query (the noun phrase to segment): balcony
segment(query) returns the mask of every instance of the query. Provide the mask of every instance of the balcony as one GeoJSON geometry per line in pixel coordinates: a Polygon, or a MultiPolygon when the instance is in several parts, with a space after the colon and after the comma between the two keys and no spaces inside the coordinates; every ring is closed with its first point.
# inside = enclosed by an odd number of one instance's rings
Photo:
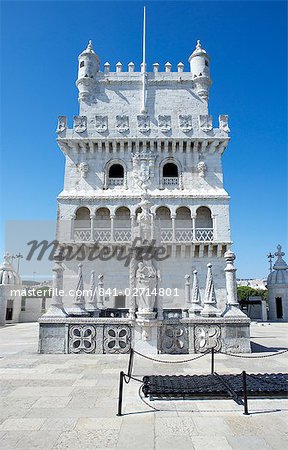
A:
{"type": "MultiPolygon", "coordinates": [[[[173,228],[161,228],[160,234],[162,243],[177,242],[181,243],[202,242],[211,242],[214,238],[214,233],[213,228],[195,228],[195,234],[191,228],[175,228],[175,240],[174,237],[173,228]]],[[[112,238],[111,229],[109,228],[97,228],[93,234],[94,242],[108,243],[113,242],[130,243],[132,238],[132,233],[130,228],[118,228],[114,229],[112,238]]],[[[91,230],[86,228],[76,228],[74,231],[74,242],[91,242],[91,230]]]]}
{"type": "MultiPolygon", "coordinates": [[[[94,230],[93,237],[94,237],[93,241],[96,242],[106,243],[115,242],[131,242],[132,234],[130,228],[122,229],[118,229],[118,228],[114,230],[114,236],[111,240],[111,229],[107,228],[97,228],[97,230],[94,230]]],[[[86,228],[78,228],[74,230],[74,242],[86,242],[91,241],[91,230],[86,228]]]]}
{"type": "Polygon", "coordinates": [[[163,177],[163,186],[178,186],[179,184],[179,177],[163,177]]]}
{"type": "Polygon", "coordinates": [[[195,228],[195,239],[194,234],[192,229],[186,228],[176,228],[175,233],[175,241],[173,238],[173,228],[161,228],[161,241],[164,243],[177,241],[175,242],[186,242],[186,243],[194,241],[199,242],[210,242],[214,240],[214,235],[213,228],[195,228]]]}
{"type": "Polygon", "coordinates": [[[108,187],[112,188],[114,187],[123,186],[124,184],[124,178],[109,178],[108,187]]]}

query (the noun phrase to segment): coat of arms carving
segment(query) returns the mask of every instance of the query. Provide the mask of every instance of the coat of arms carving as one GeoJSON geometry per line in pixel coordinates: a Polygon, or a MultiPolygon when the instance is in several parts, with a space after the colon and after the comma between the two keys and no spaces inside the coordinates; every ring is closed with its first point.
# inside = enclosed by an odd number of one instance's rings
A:
{"type": "Polygon", "coordinates": [[[117,115],[116,118],[116,128],[119,132],[123,133],[129,130],[129,120],[128,116],[124,115],[117,115]]]}
{"type": "Polygon", "coordinates": [[[200,130],[204,131],[205,132],[211,131],[213,129],[212,120],[212,116],[210,115],[199,115],[198,119],[199,121],[199,126],[200,130]]]}
{"type": "Polygon", "coordinates": [[[65,116],[58,116],[58,123],[56,132],[59,133],[60,133],[66,130],[67,126],[67,117],[65,116]]]}
{"type": "Polygon", "coordinates": [[[145,115],[138,115],[137,117],[138,127],[139,131],[144,132],[148,132],[150,129],[150,120],[149,116],[145,115]]]}
{"type": "Polygon", "coordinates": [[[220,115],[219,118],[219,126],[220,130],[225,131],[223,132],[229,133],[230,131],[229,125],[228,122],[229,116],[227,115],[220,115]]]}
{"type": "Polygon", "coordinates": [[[190,115],[180,115],[179,118],[179,125],[180,129],[184,132],[190,132],[192,129],[192,116],[190,115]]]}
{"type": "Polygon", "coordinates": [[[95,125],[96,131],[101,132],[106,132],[108,129],[108,117],[106,116],[96,116],[95,119],[95,125]]]}
{"type": "Polygon", "coordinates": [[[85,116],[74,116],[74,131],[78,133],[82,133],[82,132],[86,131],[87,127],[87,117],[85,116]]]}
{"type": "Polygon", "coordinates": [[[158,119],[158,123],[159,129],[163,132],[167,132],[171,130],[171,116],[167,115],[159,115],[158,119]]]}

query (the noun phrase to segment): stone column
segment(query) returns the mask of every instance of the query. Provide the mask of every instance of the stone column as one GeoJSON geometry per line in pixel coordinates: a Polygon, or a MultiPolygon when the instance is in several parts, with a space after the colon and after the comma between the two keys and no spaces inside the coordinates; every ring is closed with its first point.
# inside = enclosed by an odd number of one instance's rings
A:
{"type": "Polygon", "coordinates": [[[245,314],[240,310],[239,305],[237,298],[236,269],[234,266],[235,254],[230,250],[225,253],[224,257],[226,261],[225,273],[226,279],[226,284],[227,298],[226,309],[223,315],[226,316],[245,316],[245,314]]]}
{"type": "Polygon", "coordinates": [[[114,242],[114,220],[115,216],[116,215],[112,214],[110,216],[111,235],[111,242],[114,242]]]}
{"type": "Polygon", "coordinates": [[[171,214],[172,226],[172,238],[175,243],[176,240],[176,226],[175,219],[176,221],[176,216],[174,213],[172,216],[171,214]]]}
{"type": "Polygon", "coordinates": [[[194,215],[191,216],[192,220],[192,224],[193,236],[193,240],[196,241],[196,216],[194,215]]]}
{"type": "Polygon", "coordinates": [[[212,215],[212,219],[213,235],[213,240],[215,241],[217,238],[216,221],[216,216],[214,215],[212,215]]]}
{"type": "Polygon", "coordinates": [[[54,266],[52,269],[52,302],[48,310],[42,317],[66,317],[67,315],[64,309],[62,297],[63,297],[63,276],[64,268],[60,262],[56,261],[54,266]]]}
{"type": "Polygon", "coordinates": [[[94,242],[95,238],[94,240],[94,227],[95,215],[92,215],[91,213],[90,218],[90,228],[91,226],[90,230],[91,229],[90,233],[91,233],[90,237],[90,241],[94,242]]]}

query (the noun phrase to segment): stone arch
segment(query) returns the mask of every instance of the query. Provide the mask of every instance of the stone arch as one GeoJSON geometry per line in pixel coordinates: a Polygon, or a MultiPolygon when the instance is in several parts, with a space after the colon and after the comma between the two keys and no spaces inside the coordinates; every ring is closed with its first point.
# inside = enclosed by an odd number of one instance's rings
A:
{"type": "Polygon", "coordinates": [[[196,213],[196,228],[213,228],[213,226],[212,213],[210,208],[206,206],[201,206],[197,208],[196,213]]]}
{"type": "Polygon", "coordinates": [[[171,242],[173,239],[172,221],[171,214],[171,209],[166,206],[158,206],[155,210],[155,217],[157,222],[156,222],[160,230],[161,240],[161,241],[166,242],[171,242]]]}
{"type": "Polygon", "coordinates": [[[94,237],[96,241],[103,242],[109,242],[111,238],[111,229],[110,208],[101,206],[96,209],[94,223],[94,237]]]}
{"type": "Polygon", "coordinates": [[[160,188],[182,187],[182,168],[180,162],[176,159],[172,157],[168,157],[161,161],[160,166],[160,171],[159,175],[160,183],[160,188]]]}
{"type": "Polygon", "coordinates": [[[124,186],[126,189],[127,172],[126,165],[124,161],[120,159],[110,159],[106,164],[104,170],[104,174],[105,178],[104,183],[104,189],[124,186]]]}
{"type": "Polygon", "coordinates": [[[185,206],[181,206],[176,209],[175,222],[175,237],[176,241],[181,242],[191,242],[193,239],[193,225],[191,215],[191,209],[185,206]]]}
{"type": "Polygon", "coordinates": [[[73,239],[76,241],[90,241],[91,239],[91,212],[89,208],[85,206],[81,206],[76,209],[74,219],[72,222],[72,231],[73,239]]]}

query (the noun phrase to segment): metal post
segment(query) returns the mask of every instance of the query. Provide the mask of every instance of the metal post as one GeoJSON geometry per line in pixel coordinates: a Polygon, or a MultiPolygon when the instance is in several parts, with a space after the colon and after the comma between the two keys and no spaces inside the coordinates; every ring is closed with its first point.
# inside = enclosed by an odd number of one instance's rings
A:
{"type": "Polygon", "coordinates": [[[212,347],[211,350],[211,373],[213,376],[214,372],[214,347],[212,347]]]}
{"type": "Polygon", "coordinates": [[[242,372],[243,380],[243,392],[244,410],[244,415],[249,415],[248,409],[247,388],[246,375],[246,371],[244,371],[242,372]]]}
{"type": "Polygon", "coordinates": [[[122,370],[120,373],[119,389],[118,406],[118,411],[117,416],[122,416],[122,403],[123,391],[123,387],[124,373],[122,370]]]}
{"type": "Polygon", "coordinates": [[[133,365],[134,353],[134,352],[133,348],[130,349],[130,354],[128,366],[128,371],[127,373],[130,378],[132,374],[133,365]]]}

